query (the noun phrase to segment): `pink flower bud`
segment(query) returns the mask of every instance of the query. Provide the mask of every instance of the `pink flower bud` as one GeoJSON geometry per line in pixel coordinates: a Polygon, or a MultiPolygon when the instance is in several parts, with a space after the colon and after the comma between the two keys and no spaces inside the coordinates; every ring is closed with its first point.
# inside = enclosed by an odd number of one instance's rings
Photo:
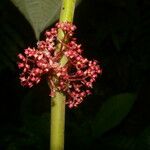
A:
{"type": "Polygon", "coordinates": [[[81,44],[76,43],[77,39],[73,37],[76,26],[75,26],[68,22],[61,23],[56,23],[55,27],[45,32],[46,38],[45,40],[37,42],[37,48],[28,48],[24,50],[24,55],[18,54],[20,61],[18,64],[18,68],[23,70],[20,76],[21,85],[31,87],[36,84],[40,82],[43,75],[47,76],[48,80],[51,90],[50,96],[55,96],[55,91],[62,91],[67,96],[66,103],[69,107],[69,108],[76,107],[80,104],[87,95],[91,94],[90,89],[95,81],[98,75],[102,73],[102,71],[97,62],[98,61],[90,61],[86,58],[81,55],[83,50],[81,48],[81,44]],[[58,33],[58,29],[61,29],[69,40],[66,43],[66,39],[61,39],[61,41],[57,39],[58,33]],[[65,55],[67,58],[67,62],[63,67],[60,63],[61,58],[65,55]],[[62,49],[58,52],[57,44],[59,44],[62,49]]]}

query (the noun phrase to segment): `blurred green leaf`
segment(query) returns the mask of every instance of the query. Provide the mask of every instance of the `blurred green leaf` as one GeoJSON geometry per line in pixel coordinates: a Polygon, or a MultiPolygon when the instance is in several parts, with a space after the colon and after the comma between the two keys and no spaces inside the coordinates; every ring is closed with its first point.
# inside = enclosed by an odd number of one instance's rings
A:
{"type": "Polygon", "coordinates": [[[61,0],[11,0],[14,4],[18,8],[28,21],[31,25],[33,28],[37,39],[39,39],[40,34],[46,27],[54,22],[58,17],[61,5],[61,0]]]}
{"type": "MultiPolygon", "coordinates": [[[[31,25],[35,33],[37,39],[39,39],[40,35],[40,34],[45,28],[53,23],[58,19],[60,11],[61,5],[61,0],[11,0],[16,7],[18,7],[18,8],[28,21],[31,25]]],[[[79,4],[80,0],[78,2],[79,4]]]]}
{"type": "Polygon", "coordinates": [[[95,137],[102,135],[105,132],[109,130],[119,124],[123,119],[129,112],[135,100],[135,94],[129,93],[122,93],[124,94],[119,94],[111,97],[104,103],[100,109],[100,110],[97,114],[92,123],[92,128],[94,138],[95,137]]]}

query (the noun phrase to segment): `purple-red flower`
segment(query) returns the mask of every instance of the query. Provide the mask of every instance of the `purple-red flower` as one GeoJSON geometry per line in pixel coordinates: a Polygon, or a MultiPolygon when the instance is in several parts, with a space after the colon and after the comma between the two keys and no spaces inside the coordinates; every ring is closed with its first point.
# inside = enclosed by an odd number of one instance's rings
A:
{"type": "Polygon", "coordinates": [[[64,23],[56,23],[55,27],[45,33],[46,37],[46,40],[37,42],[37,48],[28,48],[24,50],[24,55],[20,54],[18,56],[21,62],[18,62],[18,67],[23,70],[20,75],[21,85],[31,87],[35,84],[38,84],[40,81],[42,76],[45,74],[47,75],[48,83],[50,87],[51,91],[50,96],[55,96],[55,91],[59,91],[63,92],[66,96],[66,103],[70,108],[75,107],[82,102],[84,98],[87,95],[91,94],[90,89],[95,81],[98,75],[102,73],[102,71],[97,62],[98,61],[90,61],[86,58],[81,55],[83,50],[81,49],[81,45],[77,43],[76,39],[72,36],[76,27],[70,23],[66,22],[64,23]],[[64,39],[58,39],[58,29],[62,30],[64,34],[64,39]],[[67,59],[66,64],[62,65],[60,62],[64,55],[67,59]]]}

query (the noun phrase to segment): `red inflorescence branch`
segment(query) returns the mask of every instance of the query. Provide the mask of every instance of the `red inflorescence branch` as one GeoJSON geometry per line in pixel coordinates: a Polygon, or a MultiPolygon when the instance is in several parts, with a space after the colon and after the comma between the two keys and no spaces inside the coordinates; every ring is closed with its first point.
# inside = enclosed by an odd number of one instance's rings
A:
{"type": "Polygon", "coordinates": [[[70,108],[75,107],[82,102],[85,96],[91,94],[90,89],[95,81],[98,75],[102,73],[102,71],[97,62],[98,61],[90,61],[82,56],[82,52],[81,45],[77,44],[76,40],[73,36],[74,31],[77,27],[70,23],[66,22],[64,23],[57,23],[54,28],[46,32],[46,40],[37,42],[37,48],[28,48],[24,50],[24,55],[20,54],[18,56],[20,60],[18,63],[18,67],[23,70],[20,75],[21,85],[31,87],[35,84],[37,84],[40,82],[42,75],[46,74],[47,76],[51,91],[50,96],[55,96],[55,91],[61,91],[67,96],[66,103],[70,108]],[[62,30],[64,34],[64,38],[61,40],[57,38],[58,34],[58,29],[62,30]],[[65,55],[68,61],[63,67],[60,63],[61,58],[65,55]],[[58,49],[58,43],[59,45],[59,52],[58,49]]]}

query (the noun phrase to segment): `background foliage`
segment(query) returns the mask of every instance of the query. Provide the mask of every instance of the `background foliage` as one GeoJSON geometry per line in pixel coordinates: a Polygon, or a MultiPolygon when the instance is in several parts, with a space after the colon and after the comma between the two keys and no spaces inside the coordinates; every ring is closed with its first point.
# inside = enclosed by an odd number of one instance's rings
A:
{"type": "MultiPolygon", "coordinates": [[[[84,54],[90,59],[98,59],[103,68],[103,74],[95,84],[93,91],[93,95],[87,97],[85,101],[76,109],[71,110],[67,108],[66,113],[66,138],[65,149],[84,149],[88,150],[95,149],[108,150],[106,149],[125,150],[150,150],[150,120],[149,116],[150,112],[150,97],[149,93],[150,89],[150,48],[149,44],[150,34],[150,9],[149,11],[150,4],[149,0],[93,0],[82,0],[75,13],[75,23],[78,27],[77,36],[85,49],[84,54]]],[[[30,89],[21,87],[19,83],[19,72],[16,63],[18,53],[22,52],[25,47],[30,46],[35,46],[36,38],[43,38],[43,35],[39,36],[41,32],[53,24],[55,19],[58,18],[59,11],[56,7],[61,5],[53,0],[34,1],[20,0],[1,0],[0,5],[0,11],[1,15],[0,24],[0,82],[1,88],[0,121],[0,150],[34,150],[49,149],[49,107],[50,99],[48,95],[49,91],[46,81],[44,79],[41,84],[30,89]],[[19,11],[11,2],[24,3],[22,14],[19,11]],[[44,9],[43,14],[39,12],[44,9]],[[49,8],[44,6],[50,5],[49,8]]]]}

